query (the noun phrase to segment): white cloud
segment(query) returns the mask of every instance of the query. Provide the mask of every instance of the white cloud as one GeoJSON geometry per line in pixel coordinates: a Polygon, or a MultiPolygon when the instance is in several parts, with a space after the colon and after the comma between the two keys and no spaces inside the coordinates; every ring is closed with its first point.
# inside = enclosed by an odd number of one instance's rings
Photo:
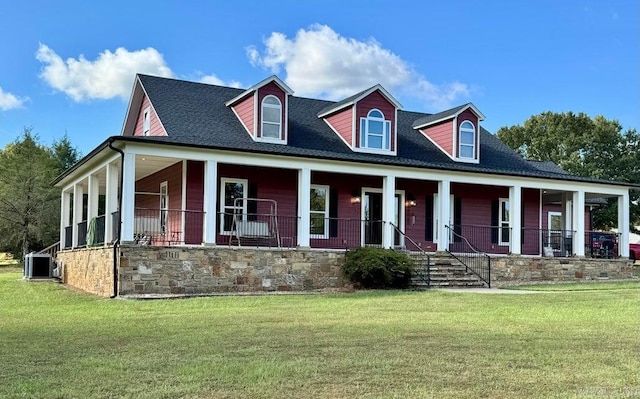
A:
{"type": "Polygon", "coordinates": [[[221,86],[227,86],[231,87],[238,88],[242,87],[242,84],[239,82],[234,80],[229,82],[226,82],[219,78],[214,74],[210,74],[212,75],[204,75],[200,77],[198,81],[202,83],[221,86]]]}
{"type": "Polygon", "coordinates": [[[373,39],[362,41],[341,36],[328,26],[315,24],[306,30],[300,29],[294,38],[289,39],[283,33],[273,32],[264,42],[265,48],[260,52],[254,45],[246,49],[250,64],[270,69],[274,73],[279,73],[282,67],[286,74],[286,81],[299,96],[318,96],[336,100],[344,98],[379,83],[389,91],[401,93],[422,100],[427,107],[437,111],[450,107],[458,99],[469,95],[469,89],[466,84],[458,82],[440,85],[429,82],[425,77],[414,71],[408,63],[373,39]]]}
{"type": "Polygon", "coordinates": [[[11,93],[2,91],[4,90],[0,86],[0,110],[5,111],[20,108],[29,98],[21,98],[11,93]]]}
{"type": "Polygon", "coordinates": [[[77,102],[92,99],[110,99],[116,97],[128,99],[136,72],[167,77],[174,77],[173,73],[164,60],[163,55],[153,48],[134,51],[129,51],[121,47],[112,52],[108,49],[101,53],[94,61],[88,60],[81,54],[77,59],[68,58],[65,62],[54,50],[41,43],[35,57],[44,64],[40,77],[53,88],[63,92],[77,102]]]}

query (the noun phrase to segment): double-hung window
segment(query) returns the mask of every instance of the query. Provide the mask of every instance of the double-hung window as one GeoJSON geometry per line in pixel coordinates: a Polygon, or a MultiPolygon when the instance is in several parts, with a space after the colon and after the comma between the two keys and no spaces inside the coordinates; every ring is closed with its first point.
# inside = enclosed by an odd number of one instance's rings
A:
{"type": "Polygon", "coordinates": [[[313,185],[312,184],[310,192],[310,234],[311,238],[328,238],[329,234],[329,186],[313,185]]]}
{"type": "Polygon", "coordinates": [[[474,124],[469,121],[465,121],[460,124],[459,135],[459,157],[467,159],[475,159],[476,147],[476,137],[474,124]]]}
{"type": "Polygon", "coordinates": [[[280,100],[276,97],[272,95],[268,95],[263,99],[261,111],[262,121],[262,135],[261,137],[266,139],[281,140],[282,138],[281,131],[282,133],[282,106],[280,100]]]}
{"type": "Polygon", "coordinates": [[[247,199],[248,181],[243,179],[237,179],[221,178],[220,209],[220,225],[221,233],[227,235],[232,233],[232,229],[234,218],[238,221],[242,220],[246,220],[247,214],[246,208],[247,206],[246,201],[236,199],[247,199]]]}
{"type": "Polygon", "coordinates": [[[499,203],[499,245],[508,245],[510,241],[510,207],[509,200],[505,198],[500,198],[499,203]]]}
{"type": "Polygon", "coordinates": [[[390,151],[391,133],[391,123],[389,120],[385,120],[384,115],[382,112],[376,109],[371,109],[365,118],[361,118],[360,123],[360,147],[363,148],[390,151]]]}

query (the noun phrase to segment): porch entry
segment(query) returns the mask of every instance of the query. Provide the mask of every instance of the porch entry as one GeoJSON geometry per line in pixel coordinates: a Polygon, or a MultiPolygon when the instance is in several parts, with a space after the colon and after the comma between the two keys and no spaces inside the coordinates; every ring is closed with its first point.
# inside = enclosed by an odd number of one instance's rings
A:
{"type": "MultiPolygon", "coordinates": [[[[381,189],[363,188],[363,193],[362,218],[364,226],[362,230],[362,245],[381,246],[383,242],[383,233],[384,229],[383,214],[383,194],[381,189]]],[[[404,232],[404,192],[400,191],[396,191],[394,205],[394,214],[392,222],[404,232]]],[[[394,246],[403,246],[403,238],[398,232],[394,230],[394,246]]]]}

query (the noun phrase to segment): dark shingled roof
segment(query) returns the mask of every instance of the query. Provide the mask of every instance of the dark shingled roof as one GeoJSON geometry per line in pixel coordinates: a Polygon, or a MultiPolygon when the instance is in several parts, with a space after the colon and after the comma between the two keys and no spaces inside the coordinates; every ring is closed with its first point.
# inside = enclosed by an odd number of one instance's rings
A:
{"type": "Polygon", "coordinates": [[[321,110],[319,111],[317,115],[322,115],[329,112],[333,110],[338,110],[346,104],[348,104],[364,94],[364,93],[368,91],[372,88],[368,88],[364,90],[337,102],[333,102],[321,110]]]}
{"type": "Polygon", "coordinates": [[[544,172],[556,173],[561,174],[569,174],[558,165],[551,161],[546,161],[528,160],[528,162],[534,167],[544,172]]]}
{"type": "Polygon", "coordinates": [[[423,126],[429,123],[450,117],[453,117],[456,113],[472,104],[468,103],[453,108],[448,110],[447,110],[434,114],[422,116],[421,118],[417,119],[412,123],[412,127],[416,128],[420,126],[423,126]]]}
{"type": "MultiPolygon", "coordinates": [[[[171,144],[249,152],[360,162],[376,164],[488,173],[583,181],[604,182],[600,180],[569,175],[547,165],[527,161],[481,127],[480,164],[455,162],[420,133],[412,128],[416,121],[437,116],[418,112],[398,111],[398,155],[382,155],[353,152],[323,120],[316,115],[324,109],[336,106],[336,102],[290,96],[289,101],[289,136],[287,145],[257,142],[252,139],[231,109],[224,103],[244,91],[239,89],[144,75],[139,76],[144,88],[168,135],[164,137],[127,137],[122,139],[134,141],[167,143],[171,144]]],[[[467,104],[447,111],[455,113],[467,104]]]]}

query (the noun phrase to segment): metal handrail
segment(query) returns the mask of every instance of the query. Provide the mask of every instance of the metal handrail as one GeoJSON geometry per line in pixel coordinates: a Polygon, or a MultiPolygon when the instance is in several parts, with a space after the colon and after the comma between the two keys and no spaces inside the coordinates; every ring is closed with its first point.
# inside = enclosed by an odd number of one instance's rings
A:
{"type": "Polygon", "coordinates": [[[390,223],[394,230],[403,236],[405,240],[407,240],[424,256],[426,256],[427,263],[426,266],[426,280],[423,274],[423,282],[427,283],[427,287],[431,287],[430,274],[430,266],[431,262],[430,255],[425,251],[412,239],[397,227],[394,223],[390,223]]]}
{"type": "Polygon", "coordinates": [[[444,226],[455,236],[459,238],[464,241],[473,252],[474,256],[471,257],[476,258],[485,258],[486,262],[486,276],[481,273],[458,256],[453,253],[447,248],[444,248],[446,252],[465,266],[465,269],[475,275],[487,284],[490,289],[491,285],[491,259],[488,254],[478,250],[475,246],[470,243],[465,237],[455,232],[455,230],[448,225],[444,226]]]}

